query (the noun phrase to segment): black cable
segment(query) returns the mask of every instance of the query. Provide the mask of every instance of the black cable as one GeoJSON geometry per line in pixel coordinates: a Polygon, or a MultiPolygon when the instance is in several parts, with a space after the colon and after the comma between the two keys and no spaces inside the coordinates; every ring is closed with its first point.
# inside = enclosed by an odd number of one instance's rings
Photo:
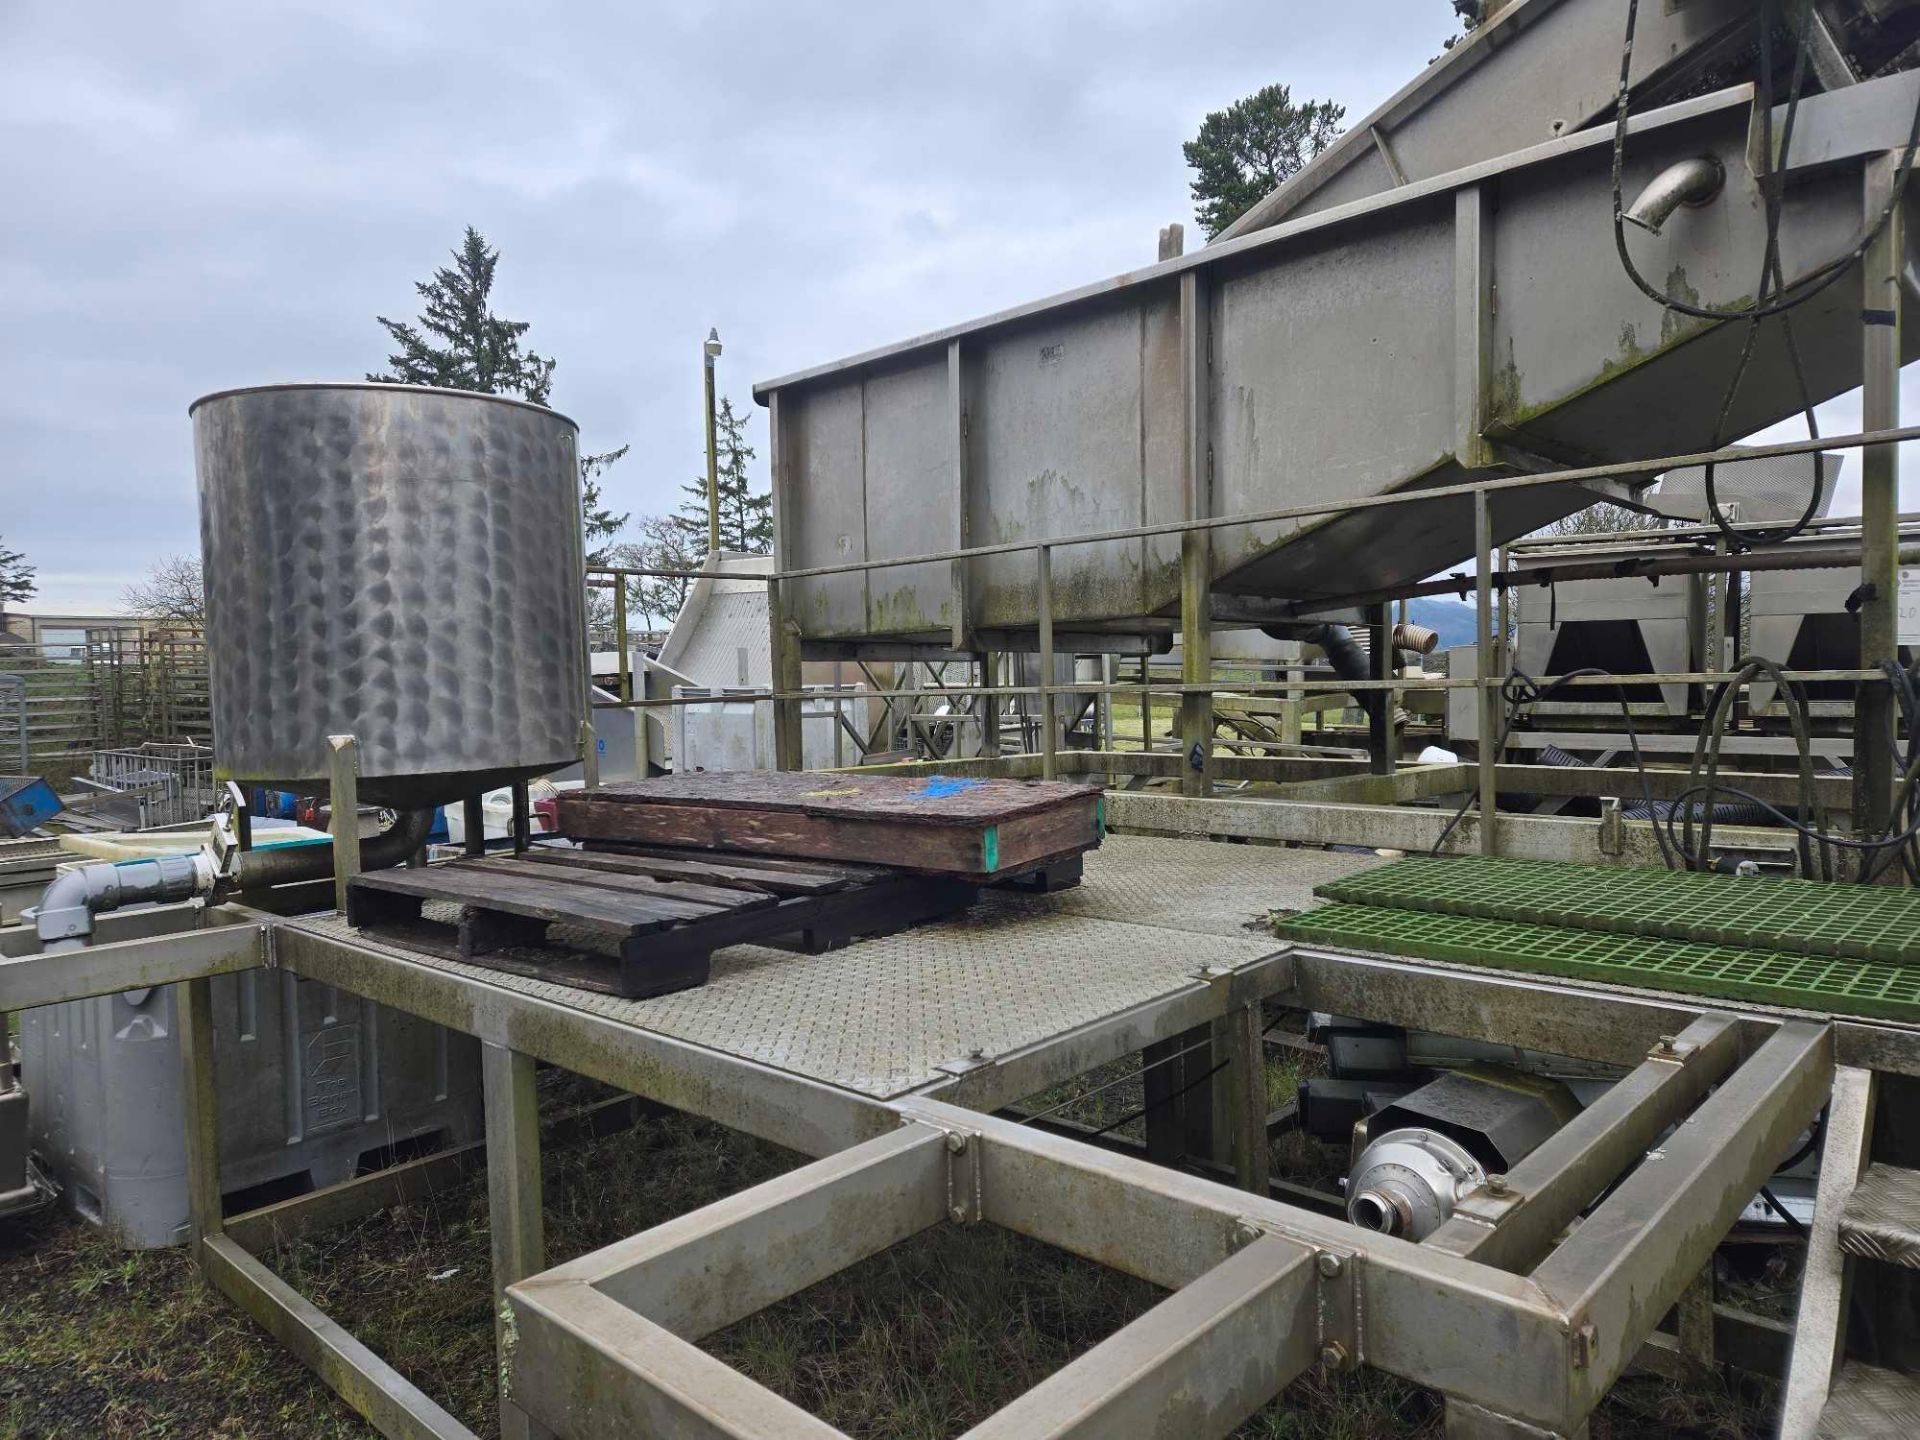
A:
{"type": "MultiPolygon", "coordinates": [[[[1788,312],[1818,295],[1865,255],[1902,200],[1920,138],[1920,106],[1916,106],[1897,175],[1883,210],[1850,254],[1818,268],[1789,286],[1786,280],[1779,250],[1783,181],[1808,62],[1807,18],[1796,37],[1796,55],[1777,159],[1773,143],[1773,4],[1761,4],[1757,13],[1759,67],[1756,79],[1756,99],[1767,171],[1758,178],[1765,210],[1766,234],[1759,280],[1752,305],[1722,308],[1697,305],[1661,291],[1640,274],[1626,244],[1623,181],[1638,0],[1629,0],[1616,105],[1612,176],[1613,222],[1616,249],[1625,273],[1643,293],[1672,312],[1703,319],[1747,319],[1746,334],[1715,423],[1713,449],[1718,449],[1756,348],[1761,321],[1780,317],[1790,366],[1795,379],[1810,439],[1819,436],[1804,365],[1788,312]]],[[[1804,512],[1790,525],[1764,530],[1738,531],[1720,508],[1716,485],[1717,463],[1704,466],[1703,481],[1709,517],[1735,550],[1781,543],[1801,533],[1817,514],[1823,490],[1820,455],[1809,451],[1813,478],[1804,512]]]]}
{"type": "Polygon", "coordinates": [[[1084,1136],[1088,1140],[1101,1137],[1120,1127],[1142,1118],[1180,1098],[1229,1066],[1230,1061],[1221,1061],[1210,1069],[1170,1094],[1084,1136]]]}
{"type": "MultiPolygon", "coordinates": [[[[1633,762],[1649,818],[1657,818],[1648,773],[1632,711],[1623,685],[1611,672],[1599,667],[1582,667],[1552,680],[1545,686],[1516,668],[1502,682],[1502,697],[1508,705],[1493,753],[1496,765],[1503,755],[1521,706],[1544,701],[1575,680],[1585,678],[1606,678],[1614,681],[1613,687],[1629,737],[1633,762]]],[[[1448,821],[1428,853],[1438,857],[1446,841],[1477,802],[1477,790],[1469,792],[1448,821]]],[[[1653,831],[1666,868],[1676,869],[1674,852],[1656,822],[1653,831]]],[[[1492,824],[1495,817],[1483,817],[1483,823],[1492,824]]]]}
{"type": "Polygon", "coordinates": [[[1788,1211],[1767,1186],[1761,1186],[1759,1192],[1759,1197],[1800,1239],[1806,1239],[1809,1233],[1807,1227],[1788,1211]]]}
{"type": "Polygon", "coordinates": [[[1920,105],[1916,108],[1900,166],[1885,206],[1852,251],[1815,269],[1789,287],[1793,293],[1769,306],[1702,307],[1662,292],[1642,275],[1626,250],[1622,193],[1626,135],[1630,98],[1631,64],[1639,0],[1629,0],[1620,82],[1617,93],[1613,164],[1614,224],[1617,250],[1626,274],[1647,297],[1673,311],[1694,318],[1721,320],[1745,317],[1757,311],[1763,319],[1806,303],[1861,259],[1886,226],[1902,199],[1920,141],[1920,105]]]}

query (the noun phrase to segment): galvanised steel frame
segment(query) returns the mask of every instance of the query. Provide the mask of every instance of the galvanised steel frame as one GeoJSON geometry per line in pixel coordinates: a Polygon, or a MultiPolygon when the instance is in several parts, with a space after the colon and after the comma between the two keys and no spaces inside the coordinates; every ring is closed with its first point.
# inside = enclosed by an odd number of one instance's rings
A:
{"type": "MultiPolygon", "coordinates": [[[[42,957],[11,933],[1,937],[0,1010],[123,990],[129,975],[181,986],[196,1252],[207,1274],[387,1436],[464,1436],[453,1418],[273,1275],[251,1250],[276,1227],[331,1222],[392,1201],[394,1180],[377,1175],[275,1207],[271,1222],[219,1213],[207,976],[255,964],[282,967],[474,1034],[484,1042],[489,1172],[506,1434],[827,1437],[837,1433],[698,1349],[700,1338],[933,1224],[1000,1225],[1168,1287],[1172,1296],[977,1428],[979,1436],[1159,1434],[1172,1416],[1184,1434],[1223,1434],[1309,1366],[1373,1366],[1444,1392],[1455,1436],[1573,1435],[1693,1281],[1736,1216],[1835,1090],[1874,1070],[1920,1075],[1920,1030],[1690,1002],[1300,947],[1013,1055],[989,1058],[890,1104],[291,925],[256,909],[183,906],[126,917],[92,950],[42,957]],[[1257,1048],[1259,1006],[1268,1000],[1632,1067],[1624,1080],[1505,1178],[1466,1197],[1452,1222],[1420,1245],[1376,1234],[1278,1200],[1244,1162],[1236,1189],[990,1114],[1064,1077],[1201,1026],[1257,1048]],[[538,1202],[540,1163],[531,1076],[541,1059],[824,1158],[784,1176],[564,1265],[546,1268],[538,1202]]],[[[1838,1316],[1814,1303],[1794,1342],[1816,1354],[1838,1316]]]]}

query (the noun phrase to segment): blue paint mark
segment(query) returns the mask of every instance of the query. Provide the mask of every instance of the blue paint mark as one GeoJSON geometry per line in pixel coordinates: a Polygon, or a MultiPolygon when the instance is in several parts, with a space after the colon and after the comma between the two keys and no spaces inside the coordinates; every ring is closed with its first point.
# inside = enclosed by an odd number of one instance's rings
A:
{"type": "Polygon", "coordinates": [[[978,779],[966,778],[934,777],[929,779],[923,787],[921,793],[929,798],[945,798],[965,793],[973,789],[980,788],[984,782],[978,779]]]}

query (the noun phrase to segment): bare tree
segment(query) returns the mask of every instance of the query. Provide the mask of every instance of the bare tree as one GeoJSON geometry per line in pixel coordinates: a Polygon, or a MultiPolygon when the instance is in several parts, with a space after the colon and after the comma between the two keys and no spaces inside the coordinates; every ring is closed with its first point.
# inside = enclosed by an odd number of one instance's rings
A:
{"type": "MultiPolygon", "coordinates": [[[[624,557],[616,563],[637,568],[676,570],[692,570],[700,567],[703,556],[695,551],[693,540],[680,522],[671,514],[644,517],[639,523],[640,541],[619,547],[624,557]]],[[[649,629],[665,629],[679,613],[692,582],[683,576],[630,577],[628,595],[629,607],[640,615],[649,629]]],[[[704,552],[704,531],[699,537],[699,550],[704,552]]]]}
{"type": "Polygon", "coordinates": [[[174,555],[165,558],[152,567],[145,580],[128,586],[123,595],[123,607],[132,615],[169,624],[199,627],[205,624],[205,603],[202,565],[199,557],[174,555]]]}

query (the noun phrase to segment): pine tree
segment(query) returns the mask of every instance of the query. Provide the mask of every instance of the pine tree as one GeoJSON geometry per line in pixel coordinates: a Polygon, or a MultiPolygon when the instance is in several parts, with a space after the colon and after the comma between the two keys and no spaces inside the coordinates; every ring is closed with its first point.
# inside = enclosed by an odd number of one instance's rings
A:
{"type": "Polygon", "coordinates": [[[416,291],[425,303],[417,324],[376,317],[400,349],[387,358],[392,373],[367,375],[368,380],[469,390],[492,394],[513,394],[539,405],[547,405],[556,362],[521,348],[529,322],[502,320],[491,312],[489,302],[499,255],[476,229],[468,225],[461,249],[453,252],[454,266],[438,268],[430,281],[416,283],[416,291]]]}
{"type": "Polygon", "coordinates": [[[608,545],[597,543],[611,541],[628,523],[630,513],[613,514],[603,500],[598,476],[629,451],[630,443],[610,452],[580,456],[583,534],[586,564],[590,566],[610,564],[608,545]]]}
{"type": "Polygon", "coordinates": [[[35,568],[26,563],[23,553],[5,547],[4,537],[0,537],[0,607],[12,602],[24,601],[36,593],[35,568]]]}
{"type": "MultiPolygon", "coordinates": [[[[771,551],[773,534],[771,494],[752,490],[747,464],[758,453],[744,442],[744,429],[752,413],[735,413],[729,398],[722,397],[715,420],[721,548],[731,551],[761,554],[771,551]]],[[[707,482],[703,475],[683,488],[687,498],[673,519],[685,534],[687,547],[697,553],[705,550],[708,524],[707,482]]]]}
{"type": "Polygon", "coordinates": [[[1195,139],[1183,144],[1184,158],[1197,175],[1190,185],[1198,222],[1211,240],[1255,203],[1302,168],[1339,136],[1345,109],[1331,100],[1292,102],[1289,86],[1274,84],[1206,116],[1195,139]]]}

